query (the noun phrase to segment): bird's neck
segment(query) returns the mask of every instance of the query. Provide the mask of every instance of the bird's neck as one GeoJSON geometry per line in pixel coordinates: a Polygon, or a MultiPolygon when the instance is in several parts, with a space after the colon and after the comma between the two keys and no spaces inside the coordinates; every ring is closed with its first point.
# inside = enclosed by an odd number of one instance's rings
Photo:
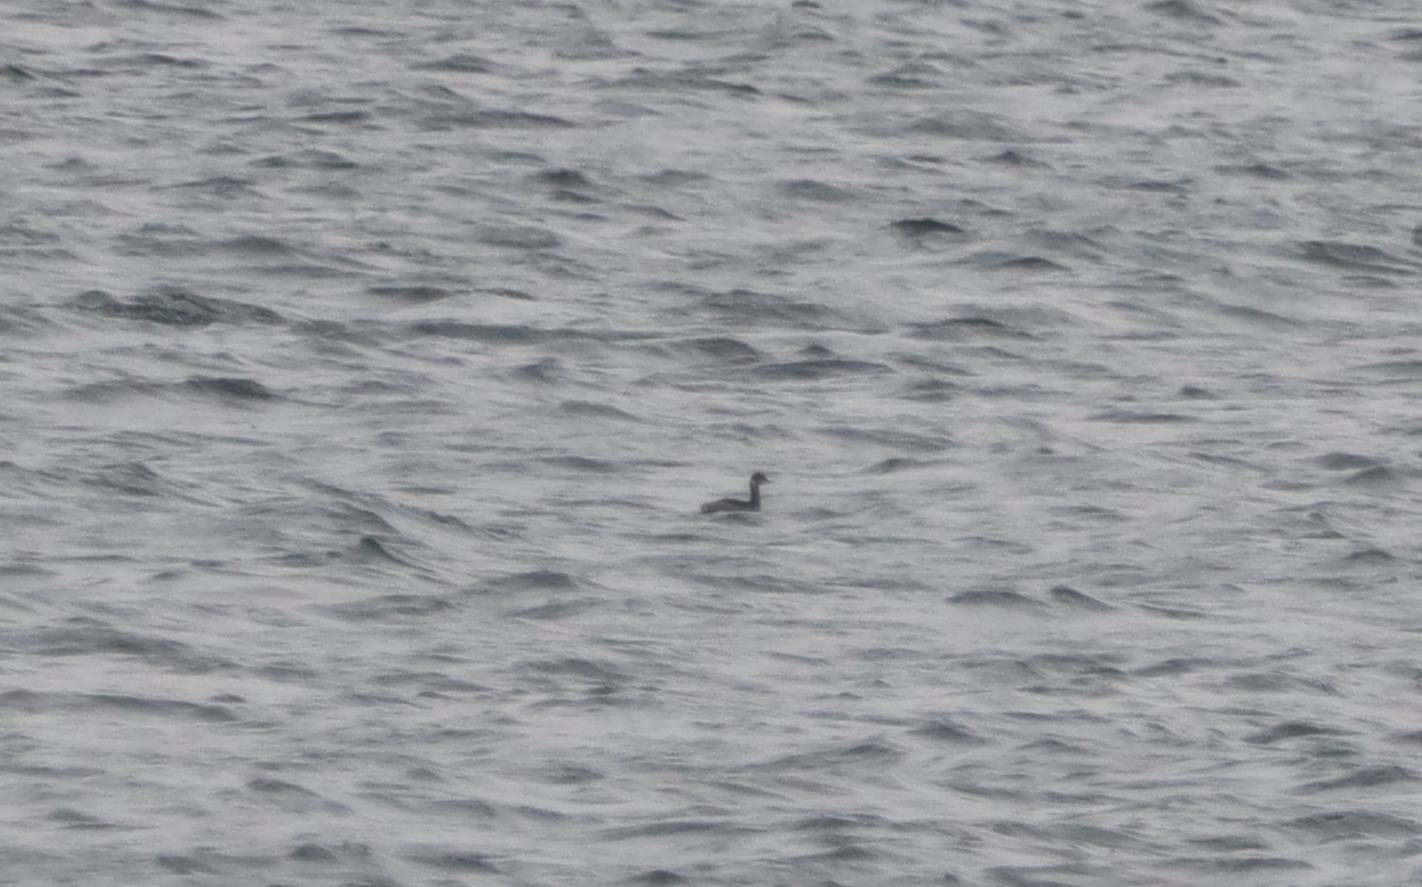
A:
{"type": "Polygon", "coordinates": [[[752,506],[759,506],[761,501],[760,492],[760,488],[758,484],[752,483],[750,486],[750,502],[752,506]]]}

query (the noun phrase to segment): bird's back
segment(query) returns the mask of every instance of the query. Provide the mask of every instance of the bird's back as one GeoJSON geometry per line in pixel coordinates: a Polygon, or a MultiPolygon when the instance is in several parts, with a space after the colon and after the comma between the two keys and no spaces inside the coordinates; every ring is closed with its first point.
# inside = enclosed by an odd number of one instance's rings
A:
{"type": "Polygon", "coordinates": [[[700,508],[701,513],[705,514],[735,511],[752,511],[759,510],[758,505],[730,498],[724,498],[703,504],[700,508]]]}

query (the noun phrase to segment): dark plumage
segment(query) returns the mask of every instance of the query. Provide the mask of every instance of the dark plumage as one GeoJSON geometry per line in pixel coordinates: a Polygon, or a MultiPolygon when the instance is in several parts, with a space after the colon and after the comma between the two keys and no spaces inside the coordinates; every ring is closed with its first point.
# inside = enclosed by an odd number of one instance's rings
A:
{"type": "Polygon", "coordinates": [[[750,479],[750,500],[741,500],[733,498],[725,498],[705,503],[700,508],[701,513],[705,514],[734,511],[742,512],[747,511],[759,511],[761,503],[760,486],[771,482],[763,472],[755,472],[750,479]]]}

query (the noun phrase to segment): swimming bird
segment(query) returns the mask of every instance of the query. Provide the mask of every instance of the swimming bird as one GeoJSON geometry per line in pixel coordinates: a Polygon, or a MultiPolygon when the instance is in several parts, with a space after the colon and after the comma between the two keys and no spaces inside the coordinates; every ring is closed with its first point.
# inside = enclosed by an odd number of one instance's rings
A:
{"type": "Polygon", "coordinates": [[[706,514],[721,512],[734,512],[759,511],[761,503],[760,490],[760,485],[770,483],[770,479],[763,472],[755,472],[750,479],[750,500],[741,500],[733,498],[725,498],[705,503],[700,508],[701,513],[706,514]]]}

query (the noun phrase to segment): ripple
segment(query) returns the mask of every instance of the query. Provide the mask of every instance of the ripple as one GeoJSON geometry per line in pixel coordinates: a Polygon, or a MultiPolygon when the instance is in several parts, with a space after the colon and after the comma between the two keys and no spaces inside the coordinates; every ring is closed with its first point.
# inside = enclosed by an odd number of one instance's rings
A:
{"type": "Polygon", "coordinates": [[[997,251],[981,251],[968,256],[961,260],[963,264],[989,270],[1041,273],[1059,272],[1068,270],[1065,266],[1046,258],[1040,256],[997,251]]]}
{"type": "Polygon", "coordinates": [[[413,285],[374,285],[367,287],[367,292],[378,297],[411,304],[420,304],[437,301],[451,297],[456,293],[446,288],[429,285],[411,284],[413,285]]]}
{"type": "Polygon", "coordinates": [[[1351,271],[1400,275],[1417,273],[1413,264],[1372,246],[1351,244],[1333,241],[1305,241],[1300,244],[1304,258],[1309,261],[1351,271]]]}
{"type": "Polygon", "coordinates": [[[563,239],[553,232],[536,226],[524,225],[522,226],[490,226],[483,229],[478,236],[480,242],[492,246],[530,250],[544,250],[559,247],[563,239]]]}
{"type": "Polygon", "coordinates": [[[446,614],[454,607],[447,599],[432,595],[386,594],[335,606],[330,609],[339,618],[353,622],[384,622],[397,617],[425,617],[446,614]]]}
{"type": "Polygon", "coordinates": [[[607,404],[578,400],[568,400],[559,404],[558,408],[559,412],[573,416],[606,419],[628,422],[638,422],[643,421],[635,416],[622,410],[607,404]]]}
{"type": "Polygon", "coordinates": [[[554,130],[575,128],[578,124],[564,117],[514,110],[491,109],[474,111],[448,111],[430,115],[423,118],[420,122],[426,130],[473,129],[554,130]]]}
{"type": "Polygon", "coordinates": [[[909,732],[914,735],[937,742],[952,744],[968,744],[973,745],[985,743],[987,741],[972,731],[946,719],[938,719],[913,728],[909,732]]]}
{"type": "Polygon", "coordinates": [[[264,385],[254,380],[234,377],[217,377],[195,376],[181,383],[186,389],[202,394],[214,396],[221,400],[237,403],[244,403],[250,401],[265,401],[278,399],[278,395],[264,385]]]}
{"type": "Polygon", "coordinates": [[[886,374],[895,372],[889,366],[876,362],[837,358],[773,363],[755,367],[749,371],[753,377],[768,381],[819,381],[827,379],[868,374],[886,374]]]}
{"type": "Polygon", "coordinates": [[[440,871],[464,874],[502,874],[487,854],[464,851],[436,851],[432,850],[406,854],[408,861],[440,871]]]}
{"type": "Polygon", "coordinates": [[[1106,612],[1115,610],[1116,608],[1105,602],[1065,585],[1058,585],[1051,588],[1048,593],[1053,601],[1069,606],[1094,612],[1106,612]]]}
{"type": "Polygon", "coordinates": [[[435,61],[419,63],[411,67],[417,70],[470,74],[486,74],[494,72],[496,68],[495,64],[486,58],[472,53],[460,52],[435,61]]]}
{"type": "Polygon", "coordinates": [[[971,606],[981,606],[1022,611],[1035,611],[1044,609],[1044,604],[1016,592],[1008,591],[978,590],[961,592],[950,597],[949,602],[953,604],[971,606]]]}
{"type": "Polygon", "coordinates": [[[1287,821],[1286,826],[1311,833],[1324,840],[1334,840],[1363,837],[1374,837],[1392,840],[1405,840],[1422,832],[1422,824],[1415,820],[1389,814],[1364,810],[1326,811],[1287,821]]]}
{"type": "Polygon", "coordinates": [[[755,348],[741,340],[728,337],[708,337],[683,341],[677,344],[693,349],[697,352],[727,363],[746,363],[755,361],[761,357],[761,353],[755,348]]]}
{"type": "Polygon", "coordinates": [[[1282,740],[1304,737],[1329,736],[1338,735],[1340,731],[1305,721],[1287,721],[1274,726],[1247,737],[1246,741],[1253,744],[1270,745],[1282,740]]]}
{"type": "Polygon", "coordinates": [[[933,238],[938,238],[951,241],[962,241],[968,238],[968,232],[958,225],[929,217],[903,219],[892,222],[889,227],[896,233],[913,241],[922,241],[933,238]]]}
{"type": "Polygon", "coordinates": [[[105,316],[182,327],[201,327],[216,323],[248,323],[275,324],[283,322],[283,318],[275,312],[265,308],[217,298],[200,296],[187,290],[167,289],[150,295],[140,296],[128,301],[121,301],[101,290],[90,290],[76,296],[73,303],[75,308],[105,316]]]}
{"type": "Polygon", "coordinates": [[[769,321],[796,324],[819,324],[834,316],[826,307],[815,303],[787,298],[783,296],[743,289],[736,289],[728,291],[710,294],[703,299],[702,303],[705,307],[737,320],[753,322],[769,321]]]}
{"type": "Polygon", "coordinates": [[[916,323],[911,326],[909,335],[915,338],[939,341],[955,341],[978,336],[1020,338],[1031,338],[1031,334],[999,321],[984,317],[969,316],[950,318],[929,323],[916,323]]]}
{"type": "Polygon", "coordinates": [[[522,573],[513,574],[487,581],[484,587],[489,590],[500,591],[555,590],[565,591],[577,588],[579,583],[569,574],[557,571],[541,569],[522,573]]]}
{"type": "Polygon", "coordinates": [[[0,710],[29,714],[55,712],[74,714],[107,712],[145,716],[163,719],[217,723],[235,722],[241,719],[226,706],[191,702],[182,700],[111,693],[39,693],[23,690],[10,690],[0,694],[0,710]]]}
{"type": "Polygon", "coordinates": [[[1418,778],[1412,771],[1397,765],[1376,765],[1357,769],[1351,773],[1332,779],[1313,781],[1300,786],[1298,790],[1305,793],[1319,793],[1366,788],[1375,788],[1387,786],[1408,787],[1417,782],[1418,778]]]}

